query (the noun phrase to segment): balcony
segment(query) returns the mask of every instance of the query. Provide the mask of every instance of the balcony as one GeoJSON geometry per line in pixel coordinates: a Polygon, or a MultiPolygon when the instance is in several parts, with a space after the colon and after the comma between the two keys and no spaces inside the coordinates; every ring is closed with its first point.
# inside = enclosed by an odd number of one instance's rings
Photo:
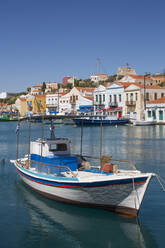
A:
{"type": "Polygon", "coordinates": [[[136,106],[136,101],[131,101],[133,100],[129,101],[126,101],[125,104],[127,106],[136,106]]]}
{"type": "Polygon", "coordinates": [[[110,102],[109,105],[110,108],[113,107],[115,108],[118,107],[118,103],[116,102],[110,102]]]}

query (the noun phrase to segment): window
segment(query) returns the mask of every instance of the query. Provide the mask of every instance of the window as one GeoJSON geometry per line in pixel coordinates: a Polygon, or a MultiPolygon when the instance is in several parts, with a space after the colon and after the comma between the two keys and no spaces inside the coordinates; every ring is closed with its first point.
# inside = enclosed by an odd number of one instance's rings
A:
{"type": "Polygon", "coordinates": [[[151,116],[151,111],[148,111],[148,118],[152,117],[151,116]]]}
{"type": "Polygon", "coordinates": [[[133,101],[133,93],[131,93],[130,97],[130,101],[133,101]]]}
{"type": "Polygon", "coordinates": [[[121,102],[121,94],[119,94],[119,102],[121,102]]]}
{"type": "Polygon", "coordinates": [[[147,91],[146,96],[146,100],[149,101],[149,93],[147,91]]]}
{"type": "Polygon", "coordinates": [[[51,144],[49,148],[49,151],[66,151],[67,149],[67,144],[51,144]]]}
{"type": "Polygon", "coordinates": [[[161,93],[161,97],[164,97],[164,93],[161,93]]]}
{"type": "Polygon", "coordinates": [[[112,102],[112,95],[108,96],[110,97],[110,102],[112,102]]]}
{"type": "Polygon", "coordinates": [[[99,95],[99,101],[101,104],[102,97],[103,96],[99,95]]]}
{"type": "Polygon", "coordinates": [[[105,102],[105,94],[103,94],[103,102],[105,102]]]}
{"type": "Polygon", "coordinates": [[[128,92],[126,95],[126,101],[128,101],[128,92]]]}
{"type": "Polygon", "coordinates": [[[135,93],[136,101],[138,100],[138,93],[135,93]]]}
{"type": "Polygon", "coordinates": [[[98,102],[98,95],[96,95],[96,102],[98,102]]]}
{"type": "Polygon", "coordinates": [[[154,93],[154,99],[157,100],[157,93],[154,93]]]}
{"type": "Polygon", "coordinates": [[[78,100],[78,96],[76,94],[76,100],[78,100]]]}
{"type": "Polygon", "coordinates": [[[117,101],[116,95],[114,95],[114,103],[118,102],[117,101]]]}

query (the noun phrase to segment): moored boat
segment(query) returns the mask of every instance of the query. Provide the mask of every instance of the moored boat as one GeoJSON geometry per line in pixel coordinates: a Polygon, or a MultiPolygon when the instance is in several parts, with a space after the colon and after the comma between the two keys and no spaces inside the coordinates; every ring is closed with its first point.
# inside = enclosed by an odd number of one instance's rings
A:
{"type": "Polygon", "coordinates": [[[100,167],[87,161],[87,156],[75,155],[71,153],[70,140],[66,138],[56,138],[53,131],[53,126],[51,126],[51,137],[48,139],[42,138],[30,142],[30,149],[28,155],[23,158],[18,158],[12,161],[23,181],[35,191],[49,198],[72,204],[100,208],[116,212],[127,216],[134,217],[138,214],[144,196],[150,181],[154,174],[150,173],[143,173],[135,169],[135,167],[131,169],[123,169],[119,165],[130,161],[121,161],[113,159],[109,156],[103,156],[100,158],[101,162],[100,167]]]}
{"type": "Polygon", "coordinates": [[[84,117],[78,117],[73,119],[73,121],[74,121],[77,126],[78,124],[78,126],[83,124],[84,125],[89,125],[91,126],[100,125],[100,124],[109,126],[110,125],[124,125],[130,123],[129,119],[119,118],[113,118],[105,116],[96,116],[94,117],[90,116],[86,116],[84,117]]]}
{"type": "Polygon", "coordinates": [[[147,120],[149,121],[145,120],[137,120],[133,122],[133,125],[136,126],[145,126],[156,125],[156,121],[152,120],[151,121],[147,120]]]}

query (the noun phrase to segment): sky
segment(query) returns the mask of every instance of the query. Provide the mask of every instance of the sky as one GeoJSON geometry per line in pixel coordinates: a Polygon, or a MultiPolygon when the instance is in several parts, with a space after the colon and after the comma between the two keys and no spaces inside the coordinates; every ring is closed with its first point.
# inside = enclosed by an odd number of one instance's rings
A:
{"type": "Polygon", "coordinates": [[[97,73],[97,59],[100,58],[100,73],[106,73],[109,75],[116,74],[119,66],[124,66],[128,63],[131,67],[135,69],[137,74],[141,75],[147,72],[152,73],[158,72],[162,73],[165,68],[165,0],[60,0],[0,0],[0,91],[15,92],[26,91],[27,88],[43,82],[61,82],[64,76],[77,76],[78,80],[88,78],[93,74],[97,73]]]}

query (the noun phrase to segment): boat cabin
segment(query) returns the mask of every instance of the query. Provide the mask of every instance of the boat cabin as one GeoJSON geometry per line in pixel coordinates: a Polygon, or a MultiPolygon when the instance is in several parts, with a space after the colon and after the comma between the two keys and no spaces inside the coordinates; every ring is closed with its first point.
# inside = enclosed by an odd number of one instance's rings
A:
{"type": "Polygon", "coordinates": [[[36,168],[36,164],[35,167],[33,164],[37,162],[42,162],[43,166],[45,164],[46,166],[51,165],[52,169],[54,165],[54,167],[61,167],[60,169],[64,167],[66,167],[72,170],[72,171],[76,171],[78,168],[78,160],[77,156],[71,155],[70,148],[70,140],[65,138],[57,138],[53,139],[47,139],[41,140],[43,139],[39,139],[36,141],[32,141],[30,146],[30,150],[31,166],[36,168]]]}
{"type": "Polygon", "coordinates": [[[41,155],[41,151],[43,157],[51,157],[57,155],[70,155],[70,140],[65,138],[57,138],[53,140],[51,139],[47,139],[41,140],[43,139],[39,139],[36,141],[32,141],[30,147],[30,153],[33,154],[41,155]]]}

